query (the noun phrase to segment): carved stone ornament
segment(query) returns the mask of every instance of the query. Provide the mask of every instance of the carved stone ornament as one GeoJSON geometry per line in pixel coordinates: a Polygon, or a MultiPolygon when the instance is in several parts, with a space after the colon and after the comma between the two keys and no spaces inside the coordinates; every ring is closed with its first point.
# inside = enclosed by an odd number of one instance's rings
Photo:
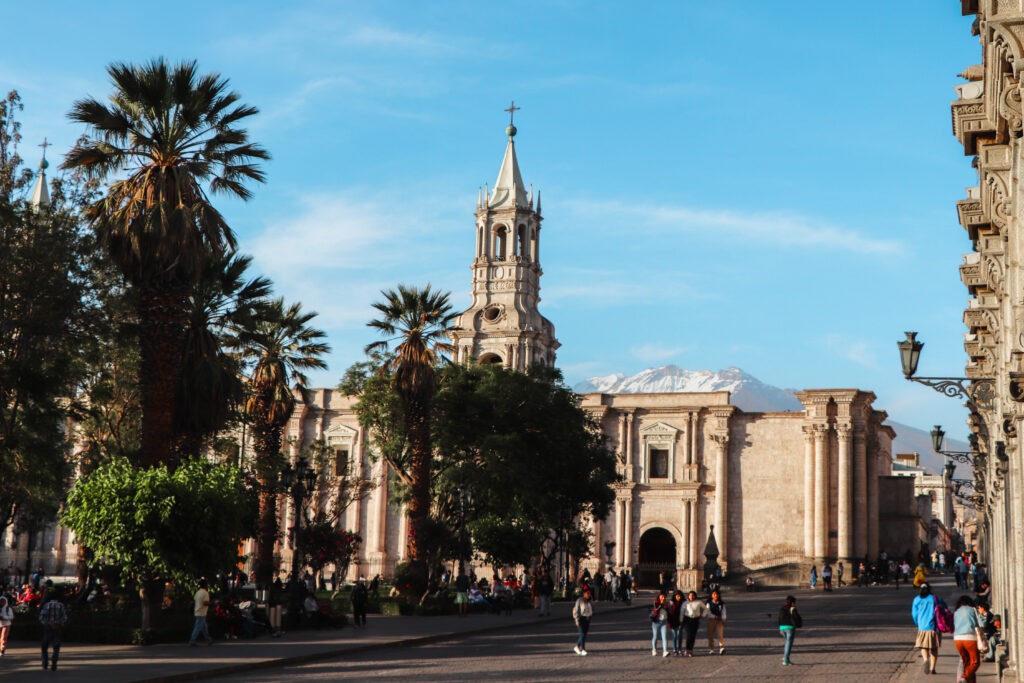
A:
{"type": "Polygon", "coordinates": [[[1009,384],[1008,388],[1010,397],[1017,403],[1024,403],[1024,373],[1020,372],[1009,372],[1009,384]]]}
{"type": "Polygon", "coordinates": [[[999,113],[1006,121],[1009,129],[1012,134],[1019,137],[1022,131],[1022,99],[1020,86],[1008,78],[1005,84],[1003,92],[999,102],[999,113]]]}

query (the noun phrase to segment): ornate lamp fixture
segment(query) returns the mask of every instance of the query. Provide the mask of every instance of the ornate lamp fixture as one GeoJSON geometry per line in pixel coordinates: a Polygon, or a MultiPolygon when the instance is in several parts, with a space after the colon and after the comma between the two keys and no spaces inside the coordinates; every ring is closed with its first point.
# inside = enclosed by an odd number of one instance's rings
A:
{"type": "Polygon", "coordinates": [[[949,462],[971,463],[976,455],[975,451],[946,451],[942,448],[945,434],[940,425],[935,425],[934,429],[930,432],[934,451],[945,456],[949,462]]]}
{"type": "Polygon", "coordinates": [[[977,413],[980,408],[990,409],[994,390],[994,382],[993,378],[943,377],[914,377],[924,344],[916,340],[916,332],[905,332],[906,339],[898,343],[903,372],[906,379],[926,385],[951,398],[963,398],[968,408],[977,413]]]}

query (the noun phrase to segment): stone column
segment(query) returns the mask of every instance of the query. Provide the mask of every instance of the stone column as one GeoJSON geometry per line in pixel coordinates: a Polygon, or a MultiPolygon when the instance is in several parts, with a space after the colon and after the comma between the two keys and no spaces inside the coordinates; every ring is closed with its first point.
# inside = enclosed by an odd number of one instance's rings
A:
{"type": "Polygon", "coordinates": [[[691,567],[695,567],[699,564],[697,543],[698,513],[698,501],[694,499],[689,502],[690,510],[690,523],[688,531],[689,535],[688,541],[691,567]]]}
{"type": "Polygon", "coordinates": [[[682,551],[681,558],[681,563],[684,568],[689,568],[691,560],[690,556],[689,537],[689,530],[691,522],[691,505],[689,500],[684,498],[682,501],[682,513],[681,536],[680,543],[682,551]]]}
{"type": "Polygon", "coordinates": [[[694,420],[692,412],[687,414],[687,426],[684,445],[684,465],[691,465],[694,461],[694,457],[692,439],[692,435],[694,431],[694,420]]]}
{"type": "Polygon", "coordinates": [[[376,508],[374,516],[376,521],[373,541],[372,556],[381,564],[377,570],[381,573],[385,573],[387,552],[386,542],[388,505],[388,487],[389,483],[387,463],[381,458],[380,465],[379,483],[377,489],[376,508]]]}
{"type": "Polygon", "coordinates": [[[829,521],[828,508],[829,504],[828,489],[829,485],[828,468],[828,426],[824,424],[815,425],[814,436],[815,466],[814,517],[814,559],[820,563],[825,559],[828,551],[828,531],[829,521]]]}
{"type": "Polygon", "coordinates": [[[625,444],[626,464],[626,481],[635,481],[635,469],[633,459],[633,423],[634,417],[632,413],[627,413],[625,423],[625,432],[626,440],[625,444]]]}
{"type": "Polygon", "coordinates": [[[617,499],[615,504],[616,516],[616,536],[615,540],[616,544],[615,550],[616,562],[616,566],[620,568],[624,565],[624,560],[625,554],[624,550],[625,518],[625,504],[623,500],[617,499]]]}
{"type": "Polygon", "coordinates": [[[728,470],[729,442],[728,435],[716,434],[711,437],[717,447],[716,474],[715,505],[714,509],[716,534],[720,553],[718,560],[725,572],[728,566],[728,470]]]}
{"type": "Polygon", "coordinates": [[[865,429],[863,425],[855,425],[853,435],[853,550],[855,558],[859,559],[864,558],[867,552],[867,463],[865,429]]]}
{"type": "Polygon", "coordinates": [[[624,553],[624,558],[623,566],[632,566],[632,551],[631,547],[632,543],[632,502],[631,500],[632,492],[630,492],[630,498],[626,498],[623,502],[624,516],[624,531],[623,535],[624,553]]]}
{"type": "Polygon", "coordinates": [[[813,426],[803,426],[805,451],[804,464],[804,548],[805,556],[809,558],[814,557],[814,537],[815,520],[814,516],[815,482],[814,435],[813,426]]]}
{"type": "Polygon", "coordinates": [[[852,556],[852,484],[851,439],[851,425],[837,425],[838,448],[837,461],[838,466],[837,535],[837,558],[849,565],[852,556]]]}
{"type": "Polygon", "coordinates": [[[868,451],[867,456],[866,478],[867,488],[867,531],[866,535],[867,543],[867,554],[869,558],[877,558],[879,551],[879,522],[877,453],[868,451]]]}

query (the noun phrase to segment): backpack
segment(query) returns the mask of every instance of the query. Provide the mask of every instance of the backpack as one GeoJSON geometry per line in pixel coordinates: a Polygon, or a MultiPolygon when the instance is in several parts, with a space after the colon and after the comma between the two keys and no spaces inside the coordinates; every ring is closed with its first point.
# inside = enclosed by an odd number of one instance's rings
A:
{"type": "Polygon", "coordinates": [[[954,629],[954,616],[947,606],[933,595],[934,609],[934,613],[936,628],[940,633],[949,634],[953,633],[954,629]]]}

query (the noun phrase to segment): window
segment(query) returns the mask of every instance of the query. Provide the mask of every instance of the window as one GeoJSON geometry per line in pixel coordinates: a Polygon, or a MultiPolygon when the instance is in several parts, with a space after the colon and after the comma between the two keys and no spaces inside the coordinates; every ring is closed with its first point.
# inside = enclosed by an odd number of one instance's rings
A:
{"type": "Polygon", "coordinates": [[[346,448],[334,447],[334,476],[344,476],[347,470],[348,464],[349,450],[346,448]]]}
{"type": "Polygon", "coordinates": [[[655,479],[668,479],[668,467],[669,453],[667,449],[651,447],[649,451],[650,474],[650,478],[655,479]]]}
{"type": "Polygon", "coordinates": [[[500,226],[495,230],[494,237],[494,248],[492,252],[493,258],[497,260],[506,260],[506,247],[508,235],[508,231],[504,226],[500,226]]]}

